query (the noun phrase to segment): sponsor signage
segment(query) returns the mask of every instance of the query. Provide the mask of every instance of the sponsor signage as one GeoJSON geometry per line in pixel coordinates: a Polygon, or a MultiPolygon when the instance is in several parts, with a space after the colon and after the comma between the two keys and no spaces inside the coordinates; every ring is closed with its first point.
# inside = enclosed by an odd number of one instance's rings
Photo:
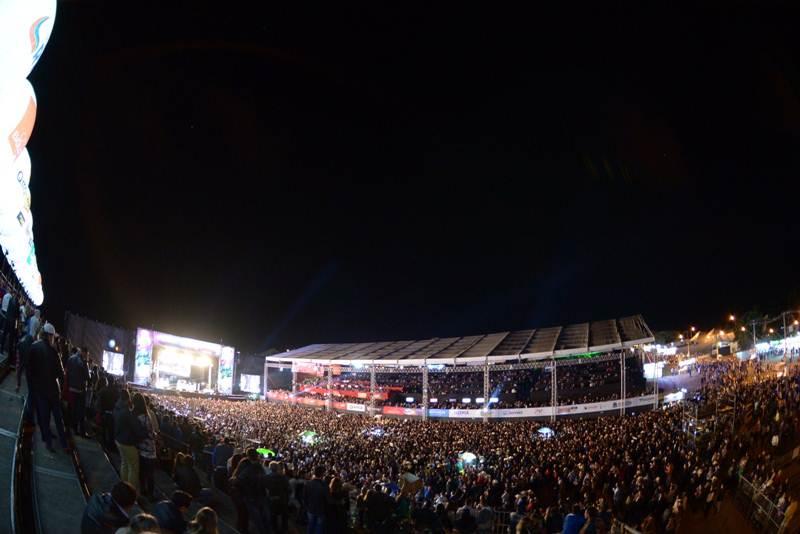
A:
{"type": "Polygon", "coordinates": [[[56,0],[1,0],[0,5],[0,249],[18,278],[23,289],[35,306],[41,305],[44,299],[41,277],[38,268],[33,237],[33,226],[29,188],[31,164],[26,146],[33,132],[37,108],[36,97],[33,88],[26,79],[42,54],[51,34],[56,12],[56,0]]]}

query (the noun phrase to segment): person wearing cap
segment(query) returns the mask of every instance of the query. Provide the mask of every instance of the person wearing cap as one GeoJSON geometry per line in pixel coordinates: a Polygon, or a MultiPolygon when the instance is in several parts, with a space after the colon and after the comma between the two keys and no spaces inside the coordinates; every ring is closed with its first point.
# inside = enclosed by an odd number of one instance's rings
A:
{"type": "Polygon", "coordinates": [[[46,322],[42,329],[41,339],[31,345],[28,356],[29,374],[29,387],[32,392],[42,439],[49,451],[53,452],[50,424],[51,414],[55,422],[61,448],[68,452],[68,447],[61,405],[61,384],[64,380],[64,371],[59,356],[54,347],[56,332],[52,324],[46,322]]]}

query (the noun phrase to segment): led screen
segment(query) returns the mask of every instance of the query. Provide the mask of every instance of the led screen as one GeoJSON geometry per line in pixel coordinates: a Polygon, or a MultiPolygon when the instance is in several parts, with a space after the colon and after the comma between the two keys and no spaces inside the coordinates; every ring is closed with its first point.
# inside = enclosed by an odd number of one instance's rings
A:
{"type": "Polygon", "coordinates": [[[256,375],[242,374],[240,377],[240,384],[239,384],[241,391],[252,393],[261,393],[261,375],[256,375]]]}
{"type": "Polygon", "coordinates": [[[134,382],[143,385],[156,385],[160,387],[171,387],[182,382],[168,379],[170,376],[189,379],[194,383],[201,382],[205,384],[210,381],[217,380],[216,389],[220,392],[228,394],[232,393],[233,377],[233,363],[235,351],[233,347],[225,347],[219,344],[188,338],[151,330],[139,328],[137,332],[136,354],[134,370],[134,382]],[[202,373],[203,379],[198,378],[202,373]],[[158,384],[151,384],[154,380],[158,384]]]}
{"type": "Polygon", "coordinates": [[[124,354],[108,351],[103,351],[102,362],[103,369],[107,372],[113,375],[120,376],[124,375],[124,354]]]}

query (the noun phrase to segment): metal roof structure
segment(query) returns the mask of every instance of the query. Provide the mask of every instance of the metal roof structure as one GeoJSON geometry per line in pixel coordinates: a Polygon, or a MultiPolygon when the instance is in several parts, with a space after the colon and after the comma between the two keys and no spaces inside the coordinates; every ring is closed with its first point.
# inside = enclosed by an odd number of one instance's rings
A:
{"type": "Polygon", "coordinates": [[[595,352],[605,352],[622,349],[653,342],[655,337],[640,314],[628,317],[568,325],[458,337],[397,341],[333,344],[315,344],[282,353],[265,356],[266,360],[272,362],[291,362],[311,364],[405,366],[416,366],[428,364],[444,364],[451,365],[490,362],[521,361],[539,360],[595,352]]]}

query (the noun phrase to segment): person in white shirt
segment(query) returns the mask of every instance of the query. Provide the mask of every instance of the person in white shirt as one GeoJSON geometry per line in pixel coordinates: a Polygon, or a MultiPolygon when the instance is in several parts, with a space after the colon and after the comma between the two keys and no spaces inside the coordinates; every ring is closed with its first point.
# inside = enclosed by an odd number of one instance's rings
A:
{"type": "Polygon", "coordinates": [[[38,332],[41,327],[41,314],[40,310],[36,309],[28,324],[28,333],[33,339],[37,339],[38,332]]]}
{"type": "Polygon", "coordinates": [[[11,293],[10,291],[5,293],[2,300],[2,304],[0,309],[4,315],[6,314],[11,298],[11,293]]]}

